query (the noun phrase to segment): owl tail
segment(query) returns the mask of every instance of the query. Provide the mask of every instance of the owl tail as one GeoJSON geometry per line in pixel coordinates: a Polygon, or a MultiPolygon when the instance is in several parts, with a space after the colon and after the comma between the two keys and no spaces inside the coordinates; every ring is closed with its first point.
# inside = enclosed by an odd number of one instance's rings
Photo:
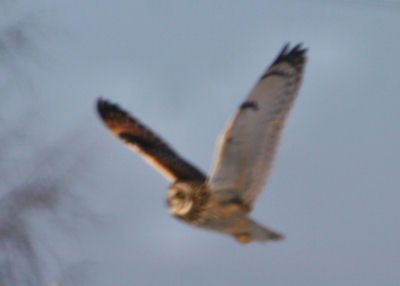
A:
{"type": "Polygon", "coordinates": [[[266,242],[272,240],[270,241],[280,240],[284,238],[283,235],[280,234],[267,228],[262,226],[256,222],[252,220],[250,220],[249,232],[245,233],[235,234],[235,238],[241,243],[247,243],[253,241],[266,242]]]}

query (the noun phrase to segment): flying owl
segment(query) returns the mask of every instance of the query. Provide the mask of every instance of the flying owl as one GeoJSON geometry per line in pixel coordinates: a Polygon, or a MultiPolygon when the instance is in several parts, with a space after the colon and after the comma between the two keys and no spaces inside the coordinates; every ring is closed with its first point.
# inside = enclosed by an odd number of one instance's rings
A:
{"type": "Polygon", "coordinates": [[[282,235],[261,225],[248,216],[257,197],[264,187],[272,165],[283,126],[300,87],[306,59],[306,50],[299,44],[291,49],[287,43],[276,59],[261,77],[244,101],[239,107],[218,140],[216,156],[211,172],[208,177],[200,170],[184,159],[153,131],[115,104],[103,99],[98,99],[97,106],[98,113],[108,129],[139,154],[171,182],[166,195],[169,212],[178,219],[195,226],[233,236],[236,240],[242,243],[253,241],[263,242],[283,239],[282,235]]]}

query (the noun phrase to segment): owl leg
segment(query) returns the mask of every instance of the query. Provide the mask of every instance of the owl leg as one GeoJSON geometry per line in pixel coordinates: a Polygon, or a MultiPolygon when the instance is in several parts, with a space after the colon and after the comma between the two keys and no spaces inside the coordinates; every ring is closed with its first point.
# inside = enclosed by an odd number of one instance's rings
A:
{"type": "Polygon", "coordinates": [[[235,234],[234,236],[238,242],[242,243],[243,244],[250,242],[252,239],[250,234],[248,233],[243,233],[239,234],[235,234]]]}

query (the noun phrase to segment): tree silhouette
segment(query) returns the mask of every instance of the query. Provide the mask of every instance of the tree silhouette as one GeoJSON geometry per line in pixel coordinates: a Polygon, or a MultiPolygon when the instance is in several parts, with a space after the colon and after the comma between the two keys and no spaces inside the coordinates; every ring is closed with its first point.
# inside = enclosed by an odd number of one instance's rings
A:
{"type": "MultiPolygon", "coordinates": [[[[57,232],[70,235],[77,220],[89,218],[89,214],[72,189],[79,178],[79,173],[85,165],[83,152],[77,149],[86,147],[75,140],[76,136],[66,135],[58,142],[49,144],[39,137],[33,138],[28,134],[38,108],[33,103],[35,98],[33,81],[31,81],[27,62],[35,64],[38,57],[42,56],[36,46],[39,35],[35,30],[36,24],[34,18],[21,17],[23,20],[11,18],[0,23],[0,183],[0,286],[38,286],[49,285],[56,280],[65,280],[64,286],[73,282],[67,282],[69,275],[63,273],[63,268],[70,272],[78,272],[73,266],[63,265],[63,260],[57,249],[46,248],[48,240],[42,233],[57,232]],[[59,264],[59,271],[50,277],[47,268],[49,264],[59,264]]],[[[5,8],[9,4],[0,1],[0,8],[5,8]]],[[[78,285],[79,281],[75,280],[73,285],[78,285]]]]}

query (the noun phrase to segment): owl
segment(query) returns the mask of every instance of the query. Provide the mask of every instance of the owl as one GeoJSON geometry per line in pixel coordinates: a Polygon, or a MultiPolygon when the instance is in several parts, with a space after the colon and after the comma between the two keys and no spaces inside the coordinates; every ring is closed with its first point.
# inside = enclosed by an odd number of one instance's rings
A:
{"type": "Polygon", "coordinates": [[[208,177],[200,170],[183,158],[152,130],[117,105],[102,99],[97,100],[97,111],[108,130],[124,142],[127,146],[140,153],[144,159],[162,174],[170,183],[165,198],[171,215],[191,225],[229,235],[241,243],[247,243],[253,241],[262,242],[279,240],[284,237],[277,232],[259,224],[249,216],[255,201],[264,187],[272,165],[283,126],[300,87],[306,59],[305,55],[307,50],[299,44],[291,48],[286,44],[277,57],[258,81],[245,99],[240,105],[218,140],[216,155],[211,172],[208,177]]]}

